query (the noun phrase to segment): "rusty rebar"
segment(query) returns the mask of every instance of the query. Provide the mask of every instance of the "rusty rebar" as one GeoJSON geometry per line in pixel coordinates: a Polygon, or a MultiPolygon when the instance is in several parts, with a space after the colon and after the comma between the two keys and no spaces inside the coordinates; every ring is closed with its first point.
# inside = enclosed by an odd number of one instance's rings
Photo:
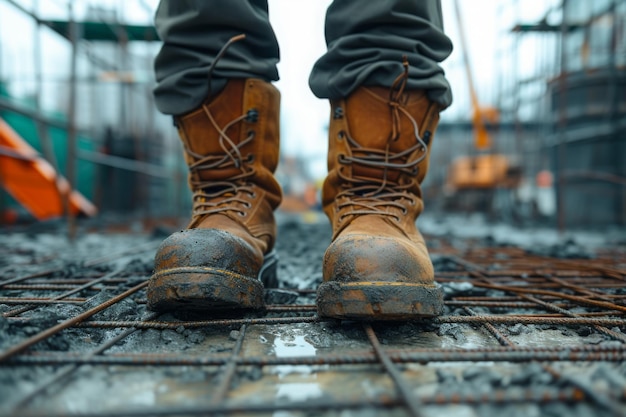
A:
{"type": "MultiPolygon", "coordinates": [[[[523,297],[542,306],[544,306],[546,309],[554,311],[572,318],[579,318],[579,314],[575,314],[551,304],[542,301],[536,298],[531,296],[523,295],[523,297]]],[[[626,335],[614,331],[609,329],[604,326],[597,324],[592,324],[593,327],[600,332],[609,336],[616,340],[626,343],[626,335]]]]}
{"type": "Polygon", "coordinates": [[[74,298],[59,300],[55,300],[45,297],[24,297],[20,298],[16,297],[0,297],[0,304],[11,305],[21,305],[25,304],[38,305],[65,304],[82,304],[87,300],[84,298],[74,298]]]}
{"type": "MultiPolygon", "coordinates": [[[[38,386],[23,398],[14,406],[14,410],[18,411],[27,405],[38,395],[53,387],[58,387],[62,380],[66,378],[82,366],[83,364],[74,362],[56,371],[52,377],[38,386]]],[[[129,328],[112,338],[106,341],[99,347],[88,353],[81,355],[82,358],[88,360],[101,354],[139,329],[129,328]]],[[[159,315],[152,313],[146,319],[146,320],[154,318],[159,315]]]]}
{"type": "MultiPolygon", "coordinates": [[[[88,260],[83,265],[87,267],[101,264],[113,260],[130,256],[156,248],[157,244],[156,242],[146,242],[135,247],[130,250],[126,249],[122,251],[112,253],[108,255],[88,260]]],[[[60,267],[52,268],[18,277],[10,279],[4,281],[0,281],[0,288],[4,287],[5,285],[12,284],[30,279],[42,277],[56,273],[64,270],[64,265],[60,267]]]]}
{"type": "MultiPolygon", "coordinates": [[[[112,328],[135,327],[142,329],[158,329],[163,330],[167,329],[186,328],[223,327],[239,326],[243,324],[280,324],[313,323],[332,320],[321,319],[315,315],[311,316],[297,317],[252,318],[178,322],[152,321],[145,322],[127,321],[87,321],[77,324],[76,327],[87,328],[112,328]]],[[[469,323],[534,324],[548,324],[568,326],[589,325],[599,325],[615,327],[626,327],[626,319],[616,318],[555,317],[532,317],[521,315],[488,315],[466,316],[453,316],[447,315],[421,321],[434,324],[451,323],[469,323]]]]}
{"type": "MultiPolygon", "coordinates": [[[[489,322],[484,322],[480,324],[490,333],[491,333],[502,346],[514,346],[514,344],[501,332],[494,326],[489,322]]],[[[464,307],[465,311],[472,316],[477,317],[480,315],[468,307],[464,307]]]]}
{"type": "Polygon", "coordinates": [[[575,302],[578,304],[593,306],[622,312],[626,312],[626,306],[622,306],[614,303],[589,299],[584,297],[561,293],[554,291],[538,290],[530,288],[515,287],[502,285],[481,283],[476,282],[472,285],[479,287],[522,294],[547,295],[575,302]]]}
{"type": "Polygon", "coordinates": [[[122,293],[87,311],[72,318],[62,322],[19,343],[10,347],[4,351],[0,353],[0,363],[32,346],[37,343],[46,339],[63,330],[76,325],[97,313],[124,299],[134,293],[147,286],[148,282],[145,281],[122,293]]]}
{"type": "MultiPolygon", "coordinates": [[[[91,287],[94,285],[98,284],[124,272],[124,268],[119,268],[96,279],[90,280],[84,284],[74,288],[59,295],[51,298],[49,301],[61,300],[69,296],[91,287]]],[[[31,304],[20,308],[6,312],[2,314],[5,317],[11,317],[23,313],[32,309],[36,307],[36,304],[31,304]]]]}
{"type": "MultiPolygon", "coordinates": [[[[17,290],[40,291],[59,291],[71,289],[75,288],[75,286],[70,284],[9,284],[4,286],[4,290],[17,290]]],[[[95,288],[91,288],[91,290],[96,291],[100,291],[104,289],[111,289],[115,287],[97,287],[95,288]]],[[[84,280],[82,283],[86,282],[88,280],[84,280]]]]}
{"type": "Polygon", "coordinates": [[[138,322],[134,321],[87,321],[77,324],[76,327],[89,328],[113,328],[136,327],[143,329],[157,329],[162,330],[169,329],[186,328],[231,327],[240,326],[244,324],[250,325],[265,324],[271,325],[274,324],[315,323],[321,320],[316,316],[309,316],[305,317],[270,317],[231,319],[196,321],[177,321],[173,322],[157,321],[138,322]]]}
{"type": "Polygon", "coordinates": [[[243,324],[239,330],[239,334],[232,352],[229,359],[225,364],[222,373],[222,379],[219,386],[216,389],[211,397],[210,403],[213,405],[219,405],[225,398],[230,387],[237,368],[237,360],[240,355],[246,331],[246,324],[243,324]]]}
{"type": "Polygon", "coordinates": [[[317,306],[313,304],[303,304],[299,305],[267,305],[265,309],[268,312],[313,312],[317,311],[317,306]]]}
{"type": "Polygon", "coordinates": [[[407,407],[410,414],[415,417],[418,417],[422,415],[421,408],[421,404],[417,397],[412,393],[409,385],[401,373],[395,366],[392,361],[384,350],[377,337],[370,323],[367,323],[362,326],[374,350],[375,355],[382,364],[386,372],[391,378],[402,400],[407,407]]]}
{"type": "MultiPolygon", "coordinates": [[[[433,362],[504,362],[521,363],[537,361],[568,362],[621,362],[626,360],[626,348],[593,346],[587,346],[531,348],[527,347],[510,346],[464,349],[386,349],[385,352],[393,363],[410,363],[427,364],[433,362]]],[[[216,354],[208,356],[197,356],[174,354],[128,353],[118,353],[87,358],[80,354],[72,355],[66,353],[34,352],[32,353],[15,356],[0,366],[65,365],[63,364],[141,366],[223,366],[233,359],[231,354],[216,354]]],[[[327,354],[312,356],[282,357],[270,356],[254,356],[238,357],[235,362],[240,366],[260,366],[303,365],[312,366],[369,364],[379,363],[377,356],[369,350],[358,350],[345,354],[327,354]]]]}

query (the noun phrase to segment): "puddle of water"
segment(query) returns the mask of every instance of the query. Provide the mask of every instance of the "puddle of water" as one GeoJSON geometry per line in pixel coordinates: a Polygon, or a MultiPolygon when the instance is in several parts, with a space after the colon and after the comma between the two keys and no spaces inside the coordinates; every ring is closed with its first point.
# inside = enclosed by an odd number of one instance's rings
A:
{"type": "Polygon", "coordinates": [[[287,357],[310,356],[314,356],[316,353],[316,348],[312,344],[305,340],[305,336],[301,335],[293,336],[293,340],[288,340],[284,339],[280,336],[277,336],[274,340],[274,351],[277,357],[287,357]]]}
{"type": "MultiPolygon", "coordinates": [[[[278,384],[278,388],[276,393],[275,398],[283,401],[287,400],[295,402],[318,398],[322,396],[323,392],[317,383],[282,383],[278,384]]],[[[277,411],[272,414],[272,417],[291,417],[301,414],[288,411],[277,411]]]]}
{"type": "MultiPolygon", "coordinates": [[[[57,397],[61,409],[69,413],[80,413],[93,409],[94,406],[102,410],[114,409],[122,405],[129,408],[154,406],[157,402],[157,382],[146,380],[140,381],[130,379],[125,381],[125,390],[119,390],[119,385],[115,384],[108,384],[104,382],[94,383],[92,379],[88,384],[83,383],[77,390],[67,390],[57,397]]],[[[144,380],[147,377],[143,375],[144,380]]]]}
{"type": "Polygon", "coordinates": [[[318,383],[310,382],[304,382],[302,383],[285,383],[279,384],[276,396],[277,399],[287,399],[293,401],[302,401],[323,396],[323,392],[318,383]]]}
{"type": "MultiPolygon", "coordinates": [[[[279,381],[276,385],[276,391],[275,396],[276,400],[303,401],[321,397],[324,393],[311,366],[303,365],[282,365],[274,367],[273,373],[277,374],[279,381]],[[308,375],[307,381],[299,382],[288,382],[285,380],[289,374],[297,374],[308,375]]],[[[296,357],[315,356],[316,352],[316,348],[306,340],[304,335],[296,335],[286,338],[282,335],[277,335],[273,341],[273,346],[274,352],[277,357],[296,357]]],[[[272,414],[273,417],[287,417],[295,415],[291,412],[283,411],[279,411],[272,414]]]]}
{"type": "MultiPolygon", "coordinates": [[[[304,335],[297,335],[289,338],[285,338],[281,335],[279,335],[274,338],[273,345],[274,352],[277,357],[294,357],[315,356],[316,352],[316,348],[306,340],[304,335]]],[[[309,374],[313,371],[311,366],[305,365],[281,365],[274,368],[275,373],[281,376],[287,375],[291,373],[298,373],[309,374]]]]}

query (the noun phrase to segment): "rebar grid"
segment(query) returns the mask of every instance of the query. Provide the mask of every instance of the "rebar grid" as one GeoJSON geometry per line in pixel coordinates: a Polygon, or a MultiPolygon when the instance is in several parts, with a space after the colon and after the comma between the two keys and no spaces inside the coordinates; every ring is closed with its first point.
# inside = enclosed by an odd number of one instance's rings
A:
{"type": "MultiPolygon", "coordinates": [[[[388,324],[364,323],[360,329],[362,347],[305,355],[279,356],[276,352],[245,354],[250,332],[261,327],[278,332],[286,326],[333,326],[339,332],[352,323],[337,323],[318,319],[314,303],[274,304],[255,316],[194,320],[144,313],[142,318],[121,321],[113,314],[104,319],[97,317],[119,303],[131,302],[145,310],[146,275],[129,274],[123,266],[101,274],[88,268],[110,261],[114,256],[83,262],[84,275],[61,279],[52,275],[58,268],[0,281],[0,303],[11,306],[1,314],[8,326],[41,325],[41,314],[48,308],[61,305],[82,307],[69,317],[53,319],[37,332],[13,341],[0,352],[0,370],[50,367],[46,375],[17,400],[10,411],[15,415],[63,415],[66,410],[52,410],[38,407],[73,379],[78,381],[80,368],[87,365],[109,369],[118,366],[149,371],[154,368],[183,367],[212,370],[220,376],[211,384],[207,403],[154,407],[144,410],[123,407],[110,410],[80,410],[71,414],[88,416],[222,414],[353,410],[365,408],[400,409],[413,416],[421,415],[424,406],[536,403],[586,403],[613,414],[621,414],[626,404],[626,384],[616,384],[602,388],[592,387],[562,372],[557,365],[568,363],[623,363],[626,358],[626,303],[624,253],[607,251],[593,260],[547,258],[530,254],[518,248],[465,245],[469,250],[456,250],[441,239],[433,253],[438,265],[437,280],[446,290],[446,312],[442,316],[412,324],[425,332],[442,332],[443,326],[462,326],[461,332],[474,331],[488,336],[486,346],[434,347],[412,343],[399,347],[387,344],[380,336],[388,324]],[[238,376],[246,367],[263,367],[265,375],[282,366],[310,366],[317,372],[355,373],[355,366],[367,366],[368,371],[386,376],[393,388],[391,392],[367,397],[326,396],[304,401],[234,401],[238,388],[238,376]],[[444,363],[465,363],[468,367],[491,363],[514,364],[538,364],[551,383],[539,387],[499,386],[485,392],[470,392],[454,384],[429,395],[419,392],[420,383],[411,375],[411,369],[437,366],[444,363]],[[110,351],[145,330],[182,332],[199,328],[222,336],[230,334],[235,344],[225,351],[187,354],[179,352],[110,351]],[[548,343],[527,345],[510,326],[533,326],[534,333],[567,331],[583,334],[596,333],[607,343],[599,344],[557,345],[548,343]],[[108,331],[99,343],[86,350],[52,350],[45,343],[68,331],[108,331]]],[[[311,296],[311,289],[293,290],[301,296],[311,296]]],[[[152,250],[154,245],[132,251],[135,255],[152,250]]]]}

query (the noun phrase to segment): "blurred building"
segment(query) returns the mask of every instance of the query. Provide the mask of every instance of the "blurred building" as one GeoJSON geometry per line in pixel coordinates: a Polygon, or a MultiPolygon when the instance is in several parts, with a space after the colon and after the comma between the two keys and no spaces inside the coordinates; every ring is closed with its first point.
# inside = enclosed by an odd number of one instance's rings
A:
{"type": "MultiPolygon", "coordinates": [[[[25,142],[52,164],[61,175],[68,176],[69,163],[73,162],[76,169],[71,181],[79,191],[96,205],[100,212],[143,217],[173,216],[187,211],[189,198],[182,198],[186,191],[186,169],[181,157],[182,151],[170,118],[158,113],[153,102],[153,58],[160,44],[152,23],[153,10],[142,1],[118,2],[30,2],[0,0],[0,62],[0,118],[6,121],[25,142]],[[22,31],[18,40],[14,35],[16,26],[22,31]],[[133,9],[142,11],[131,15],[133,9]]],[[[25,210],[9,195],[0,191],[0,209],[25,210]]]]}
{"type": "MultiPolygon", "coordinates": [[[[626,0],[556,0],[539,3],[519,0],[510,0],[499,3],[497,16],[500,30],[495,56],[497,93],[492,104],[499,112],[499,122],[487,127],[492,137],[492,147],[485,151],[477,151],[474,140],[475,126],[470,122],[445,123],[440,126],[437,141],[447,146],[434,146],[434,169],[427,182],[427,192],[443,188],[450,173],[446,168],[457,158],[469,155],[502,154],[520,171],[521,179],[515,190],[507,196],[508,203],[502,205],[502,199],[494,198],[507,186],[497,186],[488,193],[487,205],[490,210],[501,211],[501,217],[526,217],[535,218],[548,215],[553,223],[561,227],[626,225],[626,0]],[[547,209],[546,198],[555,199],[554,214],[547,209]]],[[[461,206],[482,209],[466,193],[455,195],[461,206]]]]}
{"type": "MultiPolygon", "coordinates": [[[[485,211],[498,218],[517,221],[543,219],[561,227],[626,224],[626,74],[626,0],[546,0],[542,2],[503,0],[497,3],[497,46],[493,51],[493,63],[473,62],[476,73],[488,65],[495,65],[492,97],[482,97],[497,113],[498,118],[483,121],[492,143],[484,149],[476,145],[476,121],[469,110],[466,118],[445,121],[439,127],[424,188],[427,207],[485,211]],[[484,178],[472,185],[473,176],[484,178]]],[[[159,46],[152,25],[152,10],[144,0],[88,2],[0,0],[0,116],[46,159],[54,160],[59,172],[65,175],[69,161],[76,161],[75,186],[102,211],[156,217],[188,213],[190,204],[181,147],[169,118],[156,112],[151,92],[153,86],[152,61],[159,46]],[[131,20],[129,10],[145,9],[139,22],[131,20]],[[73,110],[68,107],[72,93],[77,98],[73,110]],[[76,71],[72,72],[71,61],[76,58],[76,71]],[[70,146],[71,137],[76,136],[76,146],[70,146]],[[19,37],[13,29],[19,20],[19,37]]],[[[315,185],[319,175],[312,176],[302,166],[313,160],[325,162],[325,156],[285,159],[279,175],[287,194],[315,205],[315,185]],[[303,168],[293,175],[293,167],[303,168]]],[[[0,191],[0,209],[16,203],[0,191]]],[[[288,115],[282,119],[297,120],[298,115],[288,115]]],[[[448,19],[447,26],[454,26],[454,19],[448,19]]]]}

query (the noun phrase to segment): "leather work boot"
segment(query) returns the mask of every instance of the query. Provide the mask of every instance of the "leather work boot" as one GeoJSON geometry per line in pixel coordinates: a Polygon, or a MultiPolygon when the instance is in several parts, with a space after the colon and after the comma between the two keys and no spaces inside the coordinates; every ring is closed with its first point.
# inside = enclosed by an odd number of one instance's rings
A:
{"type": "Polygon", "coordinates": [[[276,228],[273,211],[281,201],[282,195],[280,187],[273,175],[279,156],[279,109],[280,95],[277,89],[269,83],[259,79],[231,79],[220,93],[210,98],[197,110],[174,119],[184,146],[186,161],[189,167],[189,182],[193,195],[193,216],[186,230],[171,235],[160,245],[155,258],[155,271],[150,280],[147,292],[148,308],[155,311],[207,311],[263,308],[264,282],[272,284],[276,277],[276,260],[273,250],[276,234],[276,228]]]}
{"type": "Polygon", "coordinates": [[[405,91],[409,65],[405,60],[405,71],[394,83],[391,89],[380,87],[360,87],[347,98],[331,102],[331,119],[329,133],[328,175],[323,186],[323,207],[332,224],[333,234],[332,242],[325,253],[323,263],[323,281],[317,292],[318,316],[344,319],[385,320],[400,320],[439,315],[443,309],[443,294],[439,285],[434,282],[434,269],[423,238],[414,224],[423,207],[420,185],[426,174],[430,149],[439,117],[439,105],[430,101],[424,91],[405,91]]]}

